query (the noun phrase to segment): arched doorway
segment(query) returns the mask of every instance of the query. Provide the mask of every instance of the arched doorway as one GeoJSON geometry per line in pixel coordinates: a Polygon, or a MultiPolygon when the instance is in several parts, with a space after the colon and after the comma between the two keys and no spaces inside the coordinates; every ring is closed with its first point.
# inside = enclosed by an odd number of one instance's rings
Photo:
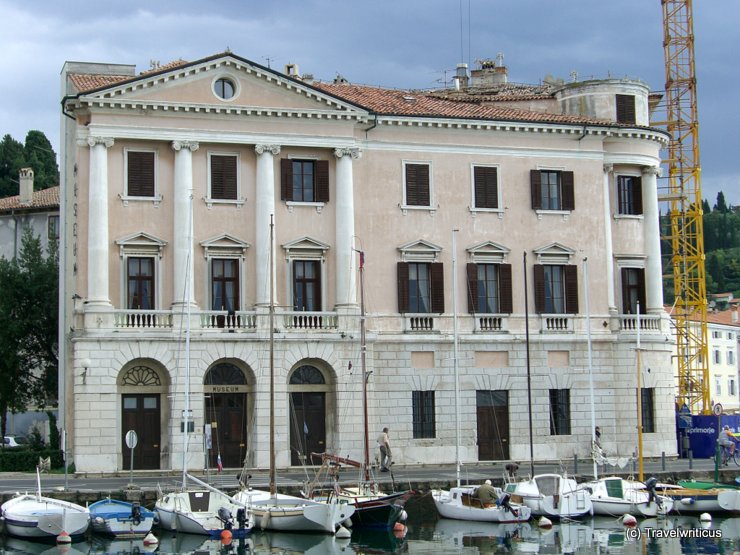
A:
{"type": "Polygon", "coordinates": [[[159,373],[153,368],[145,364],[139,363],[125,370],[119,377],[119,389],[121,393],[121,439],[122,467],[130,467],[132,451],[126,444],[126,434],[132,430],[137,433],[137,443],[133,451],[133,469],[160,469],[161,441],[161,419],[162,409],[161,405],[163,384],[159,373]]]}
{"type": "Polygon", "coordinates": [[[291,464],[295,466],[312,463],[310,456],[312,452],[321,453],[326,450],[326,397],[327,385],[324,376],[320,370],[313,365],[305,364],[298,367],[291,373],[289,381],[290,401],[290,432],[291,464]]]}
{"type": "Polygon", "coordinates": [[[248,383],[244,371],[233,363],[220,362],[210,368],[206,374],[204,382],[205,404],[205,433],[209,464],[213,468],[217,467],[219,454],[224,467],[237,468],[243,465],[247,447],[247,415],[248,383]]]}

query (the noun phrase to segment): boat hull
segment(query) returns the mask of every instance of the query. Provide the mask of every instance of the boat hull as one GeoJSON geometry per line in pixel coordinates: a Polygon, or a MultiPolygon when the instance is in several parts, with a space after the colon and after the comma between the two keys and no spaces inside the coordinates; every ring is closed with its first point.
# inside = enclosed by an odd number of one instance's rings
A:
{"type": "Polygon", "coordinates": [[[673,499],[674,503],[673,507],[673,511],[679,513],[727,512],[736,513],[740,513],[740,490],[726,489],[704,490],[697,490],[684,489],[680,490],[667,490],[663,494],[673,499]]]}
{"type": "Polygon", "coordinates": [[[530,508],[533,516],[545,516],[556,519],[565,518],[576,518],[593,514],[593,507],[590,495],[586,490],[578,487],[574,480],[555,474],[542,474],[522,482],[506,484],[505,491],[513,495],[514,500],[523,504],[530,508]]]}
{"type": "Polygon", "coordinates": [[[230,531],[233,537],[244,537],[251,532],[251,520],[240,526],[233,519],[227,524],[219,516],[219,510],[226,509],[233,518],[239,509],[243,509],[242,505],[235,502],[225,494],[218,494],[209,490],[190,490],[188,491],[164,494],[156,503],[155,507],[159,517],[159,526],[165,530],[217,537],[226,529],[230,531]]]}
{"type": "Polygon", "coordinates": [[[142,507],[134,515],[134,505],[128,502],[109,499],[104,499],[89,506],[91,521],[91,526],[94,532],[108,535],[123,539],[145,537],[150,531],[154,522],[155,513],[142,507]]]}
{"type": "Polygon", "coordinates": [[[2,505],[2,512],[7,533],[13,536],[21,538],[56,538],[61,532],[65,532],[76,539],[84,535],[90,524],[90,513],[85,507],[61,500],[34,495],[24,494],[13,498],[2,505]]]}
{"type": "Polygon", "coordinates": [[[492,507],[475,506],[475,501],[472,497],[475,491],[475,487],[462,488],[453,488],[449,491],[441,490],[432,490],[432,497],[438,512],[444,518],[469,521],[504,523],[513,523],[526,522],[531,517],[531,509],[525,506],[513,504],[507,507],[497,505],[492,507]]]}

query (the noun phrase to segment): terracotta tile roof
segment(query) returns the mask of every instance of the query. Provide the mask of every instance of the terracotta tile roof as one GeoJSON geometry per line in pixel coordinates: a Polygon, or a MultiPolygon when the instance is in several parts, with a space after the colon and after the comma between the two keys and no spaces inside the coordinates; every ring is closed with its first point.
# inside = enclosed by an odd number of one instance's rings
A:
{"type": "Polygon", "coordinates": [[[588,117],[534,112],[506,107],[482,106],[476,103],[455,101],[437,97],[434,93],[423,91],[414,91],[391,89],[361,85],[326,83],[314,83],[314,87],[374,112],[385,115],[452,118],[549,123],[581,124],[583,123],[616,125],[612,121],[588,117]]]}
{"type": "Polygon", "coordinates": [[[0,212],[8,212],[11,210],[33,210],[59,208],[60,201],[59,198],[59,186],[57,186],[38,191],[34,191],[31,204],[25,205],[21,204],[19,195],[0,199],[0,212]]]}
{"type": "Polygon", "coordinates": [[[503,83],[494,85],[474,86],[464,90],[446,89],[431,91],[431,95],[453,101],[464,102],[482,102],[551,99],[556,88],[555,86],[546,84],[540,85],[535,85],[515,83],[503,83]]]}
{"type": "Polygon", "coordinates": [[[738,314],[735,309],[726,310],[717,312],[708,312],[707,317],[708,323],[714,323],[718,324],[736,326],[740,327],[740,319],[738,314]]]}
{"type": "Polygon", "coordinates": [[[69,74],[69,77],[72,83],[79,92],[84,92],[113,85],[131,78],[131,76],[125,75],[105,75],[83,74],[69,74]]]}
{"type": "Polygon", "coordinates": [[[181,58],[180,59],[171,61],[165,64],[159,65],[150,69],[151,70],[142,71],[139,75],[147,75],[164,71],[185,65],[189,62],[181,58]]]}

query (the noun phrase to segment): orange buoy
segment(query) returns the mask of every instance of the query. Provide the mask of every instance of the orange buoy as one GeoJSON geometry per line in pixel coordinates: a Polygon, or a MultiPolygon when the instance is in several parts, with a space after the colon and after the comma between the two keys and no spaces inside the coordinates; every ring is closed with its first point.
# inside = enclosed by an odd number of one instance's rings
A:
{"type": "Polygon", "coordinates": [[[221,532],[220,536],[221,540],[224,545],[228,545],[232,540],[233,535],[231,531],[226,529],[221,532]]]}

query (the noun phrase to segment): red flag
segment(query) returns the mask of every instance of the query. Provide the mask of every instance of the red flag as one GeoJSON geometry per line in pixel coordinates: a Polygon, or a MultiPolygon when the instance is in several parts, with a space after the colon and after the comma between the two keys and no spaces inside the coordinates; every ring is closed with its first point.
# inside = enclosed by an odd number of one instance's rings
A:
{"type": "Polygon", "coordinates": [[[220,452],[217,456],[217,469],[219,473],[221,473],[223,469],[222,461],[221,459],[220,452]]]}

